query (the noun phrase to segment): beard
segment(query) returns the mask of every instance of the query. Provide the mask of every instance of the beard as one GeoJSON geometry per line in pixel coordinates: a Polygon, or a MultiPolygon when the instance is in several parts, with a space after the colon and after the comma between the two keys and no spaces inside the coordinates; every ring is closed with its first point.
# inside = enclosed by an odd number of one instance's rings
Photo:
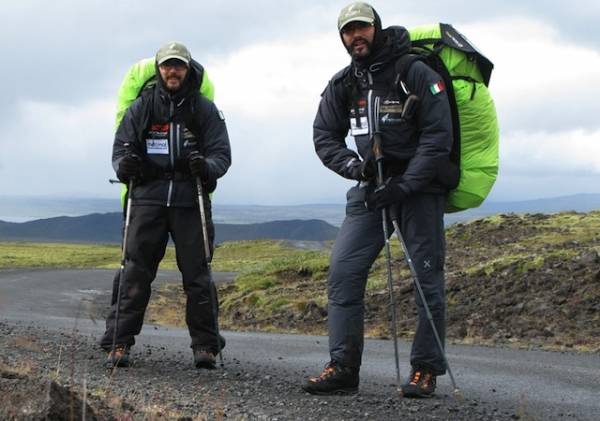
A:
{"type": "Polygon", "coordinates": [[[362,60],[366,58],[371,54],[372,48],[372,43],[365,38],[360,37],[353,40],[351,44],[346,47],[353,60],[358,60],[358,61],[362,60]]]}
{"type": "Polygon", "coordinates": [[[166,87],[171,91],[176,91],[180,89],[182,85],[182,79],[176,76],[172,76],[174,77],[169,77],[166,82],[166,87]]]}

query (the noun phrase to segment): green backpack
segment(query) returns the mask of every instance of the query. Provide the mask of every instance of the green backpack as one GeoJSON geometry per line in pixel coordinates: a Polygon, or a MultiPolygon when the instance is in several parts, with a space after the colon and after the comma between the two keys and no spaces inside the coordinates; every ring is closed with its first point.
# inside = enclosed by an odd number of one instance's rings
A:
{"type": "MultiPolygon", "coordinates": [[[[151,57],[139,61],[131,66],[124,77],[118,92],[116,118],[116,129],[120,123],[126,111],[140,94],[144,87],[148,86],[151,81],[156,78],[155,58],[151,57]]],[[[208,77],[207,73],[203,67],[201,67],[202,76],[201,84],[199,90],[200,94],[208,98],[209,100],[214,101],[214,86],[212,82],[208,77]]]]}
{"type": "MultiPolygon", "coordinates": [[[[149,86],[156,77],[155,57],[151,57],[139,61],[131,66],[124,77],[118,92],[116,116],[115,121],[115,130],[117,129],[123,118],[127,110],[141,93],[145,86],[149,86]]],[[[214,86],[212,82],[208,77],[207,72],[201,66],[202,76],[201,84],[199,90],[200,94],[212,101],[214,100],[214,86]]],[[[128,191],[127,185],[123,184],[121,190],[120,196],[121,204],[124,208],[128,191]]]]}
{"type": "Polygon", "coordinates": [[[495,106],[488,89],[493,64],[484,56],[461,34],[448,24],[436,24],[409,29],[412,46],[410,53],[398,60],[396,67],[400,80],[404,80],[410,64],[417,60],[423,61],[442,76],[446,87],[453,116],[453,145],[450,158],[460,169],[460,176],[457,187],[450,191],[445,212],[456,212],[479,206],[488,195],[497,177],[499,164],[498,148],[499,142],[499,130],[495,106]]]}

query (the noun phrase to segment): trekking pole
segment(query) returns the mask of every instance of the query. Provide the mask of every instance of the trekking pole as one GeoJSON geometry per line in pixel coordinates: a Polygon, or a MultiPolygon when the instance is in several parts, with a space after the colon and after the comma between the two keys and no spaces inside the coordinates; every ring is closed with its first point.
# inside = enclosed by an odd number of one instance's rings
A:
{"type": "MultiPolygon", "coordinates": [[[[454,377],[447,359],[445,351],[440,338],[431,313],[412,260],[403,237],[401,233],[398,221],[398,216],[396,212],[390,212],[394,231],[401,245],[411,273],[413,281],[426,312],[426,314],[431,326],[437,346],[442,356],[452,382],[454,396],[458,398],[462,397],[462,393],[456,384],[454,377]]],[[[379,131],[379,100],[378,96],[375,100],[374,112],[375,128],[373,149],[375,158],[377,163],[378,177],[378,185],[383,185],[383,154],[381,141],[381,137],[379,131]]],[[[382,213],[384,228],[384,234],[386,238],[386,253],[388,261],[388,281],[392,303],[393,297],[391,287],[391,282],[389,248],[387,229],[386,208],[382,213]]],[[[393,311],[391,316],[395,319],[395,311],[393,311]]],[[[395,338],[395,320],[393,332],[395,338]]],[[[396,359],[398,358],[396,353],[396,359]]]]}
{"type": "MultiPolygon", "coordinates": [[[[399,363],[399,358],[397,332],[397,321],[395,300],[393,290],[391,256],[391,252],[389,239],[388,220],[386,209],[382,209],[382,222],[385,245],[385,249],[387,272],[387,282],[389,293],[391,317],[391,329],[393,338],[395,362],[397,390],[401,392],[401,381],[399,363]]],[[[379,97],[376,96],[374,106],[374,118],[373,150],[377,165],[377,183],[379,187],[384,183],[383,166],[383,157],[381,143],[381,135],[379,131],[379,97]]]]}
{"type": "Polygon", "coordinates": [[[117,333],[120,313],[121,289],[123,281],[126,262],[126,251],[128,235],[128,231],[130,223],[133,188],[133,178],[128,181],[128,191],[126,209],[124,230],[123,237],[121,259],[116,301],[115,322],[113,331],[112,350],[113,366],[118,362],[114,361],[115,351],[116,349],[117,333]]]}
{"type": "Polygon", "coordinates": [[[214,321],[217,340],[217,348],[221,367],[224,366],[222,353],[221,350],[221,344],[218,319],[216,287],[213,281],[211,267],[211,262],[212,258],[209,243],[207,225],[205,209],[203,197],[203,190],[201,178],[196,176],[196,181],[199,207],[201,219],[203,237],[205,256],[207,264],[207,268],[209,277],[209,291],[214,321]]]}
{"type": "Polygon", "coordinates": [[[396,235],[403,249],[410,271],[412,275],[414,284],[417,290],[426,312],[426,315],[430,323],[434,336],[438,348],[443,357],[444,362],[446,366],[452,383],[454,396],[458,398],[462,396],[462,393],[458,387],[447,359],[445,351],[440,338],[427,302],[411,258],[403,237],[400,231],[400,228],[396,217],[392,221],[396,235]]]}

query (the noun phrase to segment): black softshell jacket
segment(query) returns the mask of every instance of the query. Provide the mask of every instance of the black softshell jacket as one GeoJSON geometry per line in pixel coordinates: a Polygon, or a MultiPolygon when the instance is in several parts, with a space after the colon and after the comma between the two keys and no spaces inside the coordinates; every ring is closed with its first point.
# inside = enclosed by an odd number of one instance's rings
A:
{"type": "Polygon", "coordinates": [[[116,133],[113,147],[112,164],[116,171],[123,156],[128,153],[128,148],[142,158],[142,172],[139,178],[134,179],[132,202],[137,205],[156,205],[180,207],[191,207],[197,204],[197,190],[194,177],[190,173],[188,165],[188,155],[195,150],[205,156],[208,169],[208,177],[202,183],[208,186],[216,184],[216,180],[224,175],[230,166],[231,162],[230,144],[224,119],[221,113],[212,102],[198,93],[199,81],[198,75],[192,66],[184,88],[172,96],[164,88],[160,82],[153,86],[145,89],[127,111],[116,133]]]}
{"type": "Polygon", "coordinates": [[[385,30],[386,41],[380,50],[373,52],[367,63],[353,62],[333,77],[324,90],[313,126],[313,136],[315,149],[322,162],[333,171],[347,178],[352,178],[348,165],[358,158],[357,153],[347,147],[345,139],[349,132],[353,135],[360,156],[364,158],[372,148],[372,136],[374,125],[372,110],[376,100],[380,105],[379,122],[385,166],[389,170],[386,175],[401,175],[399,185],[408,194],[418,192],[444,193],[448,189],[434,180],[441,162],[447,162],[452,145],[452,119],[446,91],[433,94],[432,86],[443,79],[425,64],[419,61],[412,64],[408,71],[404,82],[409,92],[417,95],[419,100],[414,116],[406,121],[399,118],[407,96],[403,89],[399,89],[395,81],[397,74],[395,66],[398,59],[410,49],[410,42],[407,30],[401,27],[390,27],[385,30]]]}

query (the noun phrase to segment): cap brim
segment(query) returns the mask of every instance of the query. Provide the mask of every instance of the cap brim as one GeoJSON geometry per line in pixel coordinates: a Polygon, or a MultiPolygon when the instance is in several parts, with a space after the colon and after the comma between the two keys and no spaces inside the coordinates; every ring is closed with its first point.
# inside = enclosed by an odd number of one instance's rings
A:
{"type": "Polygon", "coordinates": [[[189,60],[179,55],[168,55],[164,57],[159,61],[157,62],[159,66],[160,65],[167,61],[167,60],[174,59],[180,60],[186,64],[186,66],[189,66],[189,60]]]}
{"type": "Polygon", "coordinates": [[[367,23],[372,24],[374,24],[374,20],[373,18],[365,17],[352,17],[348,19],[342,22],[342,23],[339,27],[339,31],[340,31],[349,23],[358,21],[367,23]]]}

